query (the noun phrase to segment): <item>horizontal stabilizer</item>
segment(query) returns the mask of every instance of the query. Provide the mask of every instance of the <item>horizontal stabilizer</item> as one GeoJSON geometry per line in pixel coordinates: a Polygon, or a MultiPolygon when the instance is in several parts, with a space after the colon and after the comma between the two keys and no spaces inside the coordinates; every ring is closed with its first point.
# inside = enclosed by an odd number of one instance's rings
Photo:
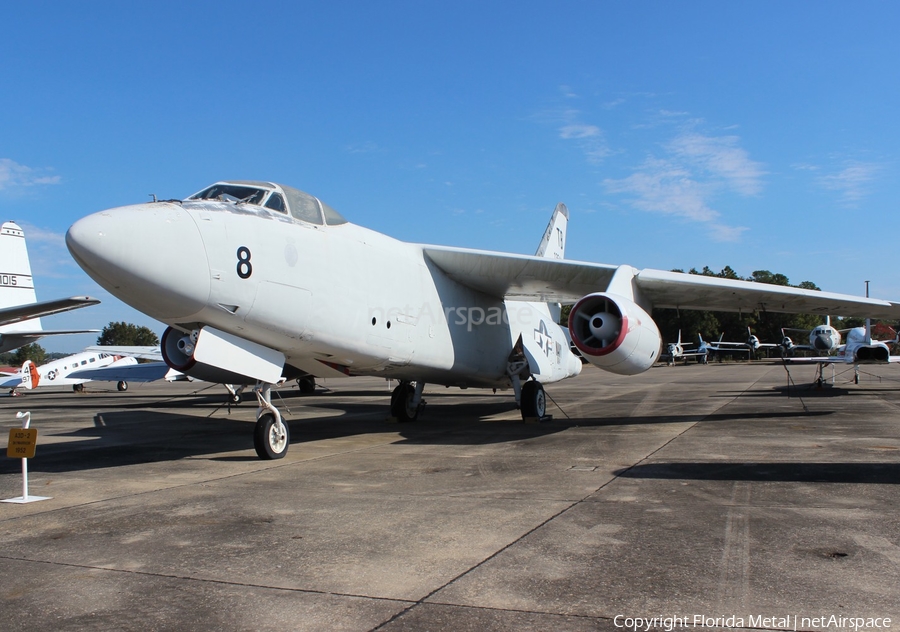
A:
{"type": "Polygon", "coordinates": [[[87,330],[48,330],[26,331],[0,332],[0,353],[13,350],[25,345],[30,344],[46,336],[83,334],[101,332],[97,329],[91,329],[87,330]]]}
{"type": "MultiPolygon", "coordinates": [[[[4,326],[33,319],[101,303],[98,299],[86,296],[73,297],[7,307],[0,309],[0,326],[4,326]]],[[[44,332],[48,334],[53,332],[44,332]]]]}

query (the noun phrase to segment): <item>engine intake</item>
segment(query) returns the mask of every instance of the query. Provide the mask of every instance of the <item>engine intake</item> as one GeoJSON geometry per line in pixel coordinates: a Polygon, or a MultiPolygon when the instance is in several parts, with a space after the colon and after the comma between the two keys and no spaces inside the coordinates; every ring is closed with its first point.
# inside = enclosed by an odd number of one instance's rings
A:
{"type": "Polygon", "coordinates": [[[658,329],[649,314],[631,300],[621,296],[604,293],[595,293],[583,297],[571,310],[569,318],[569,328],[573,343],[585,358],[594,365],[612,372],[625,375],[632,375],[648,370],[657,359],[661,344],[661,337],[658,329]]]}

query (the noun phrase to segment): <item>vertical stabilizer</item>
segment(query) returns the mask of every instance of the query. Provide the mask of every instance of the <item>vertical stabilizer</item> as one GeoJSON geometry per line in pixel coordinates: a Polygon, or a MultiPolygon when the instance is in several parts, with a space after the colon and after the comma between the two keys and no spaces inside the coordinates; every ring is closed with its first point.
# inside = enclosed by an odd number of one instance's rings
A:
{"type": "MultiPolygon", "coordinates": [[[[2,224],[0,228],[0,309],[34,303],[36,298],[30,264],[25,241],[24,231],[15,222],[9,221],[2,224]]],[[[41,330],[40,319],[36,318],[7,327],[19,330],[25,329],[34,330],[41,330]]],[[[0,332],[5,328],[0,327],[0,332]]]]}
{"type": "MultiPolygon", "coordinates": [[[[555,208],[535,256],[554,259],[564,259],[567,227],[569,215],[566,205],[561,202],[555,208]]],[[[561,315],[561,303],[548,303],[547,307],[554,322],[559,322],[561,315]]]]}
{"type": "Polygon", "coordinates": [[[567,208],[561,201],[556,207],[544,234],[543,238],[537,251],[535,256],[540,257],[556,259],[564,259],[567,226],[569,215],[567,208]]]}

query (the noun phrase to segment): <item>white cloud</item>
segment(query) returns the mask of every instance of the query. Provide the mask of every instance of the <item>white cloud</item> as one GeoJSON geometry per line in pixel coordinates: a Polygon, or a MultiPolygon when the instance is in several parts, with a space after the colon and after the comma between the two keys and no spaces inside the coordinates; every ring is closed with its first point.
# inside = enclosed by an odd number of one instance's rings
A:
{"type": "Polygon", "coordinates": [[[749,159],[747,152],[738,146],[739,140],[736,136],[711,137],[691,132],[679,135],[663,146],[666,153],[663,158],[649,157],[636,172],[623,179],[605,179],[603,183],[609,193],[619,193],[633,196],[630,202],[634,208],[648,212],[661,213],[705,224],[711,239],[724,242],[739,241],[742,234],[747,228],[727,225],[721,221],[721,213],[712,206],[714,198],[729,190],[743,196],[751,196],[761,192],[764,172],[760,164],[749,159]]]}
{"type": "Polygon", "coordinates": [[[559,138],[566,140],[572,140],[576,142],[590,164],[599,164],[612,153],[605,140],[603,132],[599,127],[580,121],[580,112],[575,109],[566,109],[557,115],[557,120],[563,123],[559,130],[559,138]]]}
{"type": "Polygon", "coordinates": [[[730,186],[743,195],[754,195],[760,192],[762,187],[761,179],[764,174],[760,164],[749,159],[747,152],[738,146],[739,138],[735,136],[712,137],[694,133],[688,133],[675,138],[670,145],[670,149],[674,155],[681,157],[710,173],[712,176],[721,178],[730,186]]]}
{"type": "Polygon", "coordinates": [[[838,173],[821,176],[818,181],[825,189],[838,192],[843,204],[849,206],[854,206],[869,193],[868,185],[874,181],[880,167],[871,163],[851,163],[838,173]]]}
{"type": "Polygon", "coordinates": [[[564,139],[575,139],[595,137],[600,135],[600,129],[597,127],[592,125],[576,124],[567,125],[560,128],[560,137],[564,139]]]}
{"type": "Polygon", "coordinates": [[[59,184],[61,179],[59,175],[49,175],[47,169],[36,169],[22,165],[8,158],[0,158],[0,191],[11,189],[41,185],[59,184]]]}

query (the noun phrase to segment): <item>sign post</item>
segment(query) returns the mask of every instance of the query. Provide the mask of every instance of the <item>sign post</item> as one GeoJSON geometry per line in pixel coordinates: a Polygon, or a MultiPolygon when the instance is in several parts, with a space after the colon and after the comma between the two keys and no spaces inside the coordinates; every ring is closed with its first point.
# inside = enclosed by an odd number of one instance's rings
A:
{"type": "Polygon", "coordinates": [[[1,502],[22,504],[50,499],[50,497],[34,496],[28,496],[28,477],[27,464],[28,458],[34,457],[38,430],[29,428],[30,422],[30,412],[18,412],[16,417],[23,420],[21,429],[10,429],[7,456],[11,458],[18,458],[22,459],[23,489],[22,496],[3,500],[1,502]]]}

